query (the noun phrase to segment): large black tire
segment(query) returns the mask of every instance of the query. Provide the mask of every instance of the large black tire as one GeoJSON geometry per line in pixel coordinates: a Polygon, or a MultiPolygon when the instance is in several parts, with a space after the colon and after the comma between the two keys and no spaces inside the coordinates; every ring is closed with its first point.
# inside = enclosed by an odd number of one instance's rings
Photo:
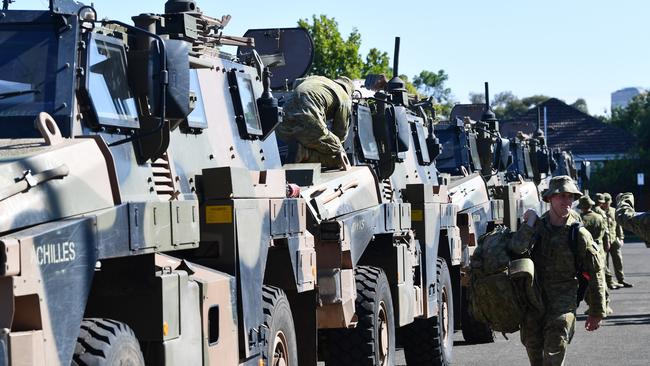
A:
{"type": "Polygon", "coordinates": [[[265,364],[269,366],[298,366],[297,340],[290,305],[285,294],[281,289],[271,286],[263,286],[263,302],[264,324],[268,332],[267,337],[267,348],[264,355],[266,363],[265,364]]]}
{"type": "Polygon", "coordinates": [[[325,343],[323,355],[327,366],[358,366],[363,365],[374,366],[395,365],[395,328],[393,307],[389,284],[384,272],[380,268],[367,266],[359,266],[355,271],[357,294],[355,305],[358,322],[355,328],[327,330],[322,332],[322,339],[325,343]]]}
{"type": "Polygon", "coordinates": [[[139,343],[134,333],[128,325],[111,319],[90,318],[82,320],[80,331],[75,348],[72,362],[72,366],[112,366],[116,365],[125,366],[144,366],[144,360],[139,343]]]}
{"type": "Polygon", "coordinates": [[[438,257],[437,264],[437,281],[439,314],[429,319],[417,319],[412,323],[403,328],[402,339],[406,361],[409,366],[430,365],[450,365],[452,358],[454,323],[454,312],[452,286],[449,270],[445,260],[438,257]]]}
{"type": "Polygon", "coordinates": [[[491,328],[486,324],[478,321],[470,314],[468,304],[469,301],[467,289],[467,291],[463,291],[461,307],[461,320],[463,339],[470,344],[478,344],[491,343],[495,341],[495,335],[491,328]]]}

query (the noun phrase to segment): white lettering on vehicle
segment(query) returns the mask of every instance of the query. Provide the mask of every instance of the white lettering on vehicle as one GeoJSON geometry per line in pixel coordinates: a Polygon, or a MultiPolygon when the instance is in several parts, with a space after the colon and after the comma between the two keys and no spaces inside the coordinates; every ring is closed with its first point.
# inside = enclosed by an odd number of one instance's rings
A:
{"type": "Polygon", "coordinates": [[[61,243],[44,244],[36,248],[36,255],[39,265],[54,264],[68,262],[72,261],[76,259],[75,242],[63,242],[61,243]]]}

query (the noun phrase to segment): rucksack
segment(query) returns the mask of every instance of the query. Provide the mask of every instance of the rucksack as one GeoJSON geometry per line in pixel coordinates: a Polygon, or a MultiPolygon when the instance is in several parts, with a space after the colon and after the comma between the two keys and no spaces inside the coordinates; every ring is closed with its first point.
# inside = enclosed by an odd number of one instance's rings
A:
{"type": "Polygon", "coordinates": [[[543,308],[540,292],[534,281],[534,266],[531,258],[522,258],[513,254],[508,248],[513,234],[507,227],[497,227],[496,229],[481,236],[478,241],[478,245],[470,260],[469,291],[469,311],[473,318],[490,326],[492,330],[504,333],[510,333],[518,331],[526,313],[531,311],[543,313],[543,308]]]}

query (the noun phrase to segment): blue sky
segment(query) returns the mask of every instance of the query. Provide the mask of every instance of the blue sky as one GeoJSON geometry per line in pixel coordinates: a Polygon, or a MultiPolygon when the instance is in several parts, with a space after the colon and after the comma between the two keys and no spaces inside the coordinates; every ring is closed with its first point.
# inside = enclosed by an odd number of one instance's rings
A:
{"type": "MultiPolygon", "coordinates": [[[[473,0],[437,1],[433,0],[387,1],[348,1],[334,0],[322,1],[244,0],[234,1],[200,0],[196,3],[207,15],[218,17],[228,13],[233,17],[224,34],[241,35],[249,28],[292,27],[301,18],[310,18],[314,14],[324,14],[337,20],[341,32],[346,37],[355,26],[362,36],[362,56],[373,46],[391,54],[395,35],[401,37],[400,72],[412,78],[422,70],[444,69],[449,75],[448,85],[459,102],[467,102],[469,91],[481,92],[485,81],[490,81],[491,93],[509,90],[520,97],[536,94],[546,94],[571,102],[580,97],[586,98],[591,114],[602,114],[610,107],[610,93],[626,86],[650,87],[650,46],[650,27],[645,26],[650,9],[650,2],[639,0],[604,1],[600,0],[549,0],[541,2],[507,0],[499,1],[473,0]]],[[[162,13],[165,0],[95,0],[94,4],[100,16],[126,21],[133,15],[145,12],[162,13]]],[[[13,8],[33,7],[48,3],[43,0],[18,0],[13,8]]]]}

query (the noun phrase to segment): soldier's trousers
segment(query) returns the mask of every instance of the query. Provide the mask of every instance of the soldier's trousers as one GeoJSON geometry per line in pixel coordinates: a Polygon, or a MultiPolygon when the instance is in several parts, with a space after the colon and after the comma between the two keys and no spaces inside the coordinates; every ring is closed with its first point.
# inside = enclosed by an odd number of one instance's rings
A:
{"type": "Polygon", "coordinates": [[[563,366],[566,354],[566,349],[573,335],[575,328],[575,316],[574,311],[562,314],[546,314],[542,316],[534,314],[527,314],[522,325],[521,332],[521,340],[527,351],[531,366],[563,366]]]}
{"type": "MultiPolygon", "coordinates": [[[[617,243],[611,245],[610,251],[607,254],[607,267],[609,267],[609,259],[611,256],[614,272],[616,278],[619,283],[623,281],[625,277],[623,269],[623,260],[621,246],[617,243]]],[[[610,279],[611,277],[611,271],[610,273],[610,279]]]]}
{"type": "Polygon", "coordinates": [[[285,106],[287,114],[282,123],[277,126],[276,131],[277,135],[284,141],[297,140],[300,146],[294,162],[299,163],[316,163],[320,162],[324,167],[340,167],[340,161],[337,156],[343,149],[341,139],[345,134],[338,135],[329,130],[323,112],[310,104],[294,100],[289,100],[285,106]]]}

